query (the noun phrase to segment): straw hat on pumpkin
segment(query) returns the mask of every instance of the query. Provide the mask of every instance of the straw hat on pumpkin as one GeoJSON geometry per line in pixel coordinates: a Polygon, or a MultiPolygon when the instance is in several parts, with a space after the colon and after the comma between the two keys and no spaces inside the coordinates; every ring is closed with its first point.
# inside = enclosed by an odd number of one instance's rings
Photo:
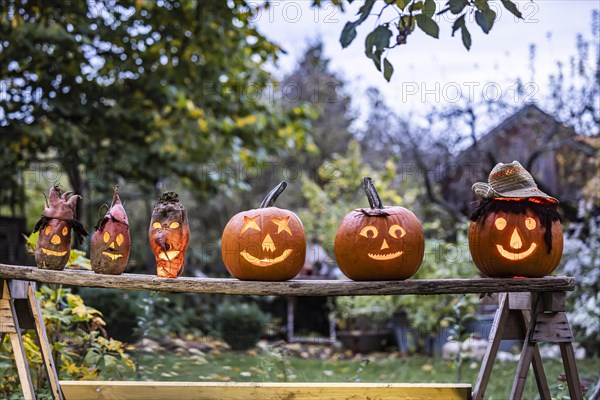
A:
{"type": "Polygon", "coordinates": [[[488,178],[488,183],[479,182],[472,185],[472,190],[479,199],[503,198],[507,199],[514,198],[538,198],[546,200],[553,203],[558,203],[558,200],[539,190],[531,174],[517,161],[507,164],[499,163],[493,168],[488,178]]]}

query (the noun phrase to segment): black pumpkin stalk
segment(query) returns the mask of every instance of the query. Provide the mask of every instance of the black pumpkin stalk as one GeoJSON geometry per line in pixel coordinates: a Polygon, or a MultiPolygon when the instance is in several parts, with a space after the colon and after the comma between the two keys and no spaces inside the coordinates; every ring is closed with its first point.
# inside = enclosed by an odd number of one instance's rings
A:
{"type": "Polygon", "coordinates": [[[69,259],[71,247],[71,230],[75,231],[76,236],[78,243],[82,242],[84,237],[88,234],[81,224],[75,218],[77,200],[82,197],[78,195],[72,195],[72,192],[61,193],[59,186],[53,186],[50,190],[46,202],[46,206],[41,218],[35,225],[34,232],[40,232],[35,251],[35,258],[37,266],[42,269],[63,270],[69,259]]]}

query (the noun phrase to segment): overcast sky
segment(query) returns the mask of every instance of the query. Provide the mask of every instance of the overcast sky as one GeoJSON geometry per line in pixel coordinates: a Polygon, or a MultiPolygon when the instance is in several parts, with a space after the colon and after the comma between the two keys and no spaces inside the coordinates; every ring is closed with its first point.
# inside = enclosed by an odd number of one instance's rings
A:
{"type": "MultiPolygon", "coordinates": [[[[491,1],[500,16],[490,33],[486,36],[474,22],[467,24],[474,40],[470,52],[463,47],[459,31],[455,37],[451,37],[451,24],[437,16],[440,27],[440,40],[432,38],[417,29],[408,39],[408,44],[391,50],[387,55],[396,70],[389,83],[364,54],[364,39],[374,26],[374,17],[359,26],[357,39],[344,50],[339,43],[340,32],[347,21],[356,19],[355,14],[363,1],[355,1],[343,14],[330,5],[322,9],[310,9],[310,0],[272,1],[273,8],[257,17],[258,28],[268,37],[283,46],[288,53],[281,58],[278,73],[290,71],[309,43],[321,38],[324,42],[326,56],[331,59],[331,68],[348,82],[353,97],[359,104],[366,88],[373,85],[383,92],[389,104],[400,113],[420,112],[433,104],[455,99],[459,91],[465,96],[481,96],[486,83],[499,84],[503,91],[514,91],[515,80],[520,77],[524,83],[533,81],[527,92],[534,97],[539,97],[537,90],[543,91],[549,74],[556,72],[556,62],[560,60],[567,64],[569,56],[575,55],[576,34],[581,33],[591,39],[592,10],[600,8],[598,0],[560,0],[515,1],[525,18],[518,21],[496,1],[491,1]],[[534,78],[530,71],[530,46],[534,42],[537,46],[534,78]]],[[[487,85],[488,97],[495,96],[494,90],[498,87],[487,85]]],[[[446,1],[436,1],[439,11],[446,1]]]]}

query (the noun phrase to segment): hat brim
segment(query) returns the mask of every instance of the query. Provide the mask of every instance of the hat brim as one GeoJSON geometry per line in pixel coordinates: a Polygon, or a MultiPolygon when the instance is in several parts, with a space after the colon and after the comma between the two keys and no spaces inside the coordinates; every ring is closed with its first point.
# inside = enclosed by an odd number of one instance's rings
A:
{"type": "Polygon", "coordinates": [[[557,204],[559,201],[553,197],[536,188],[524,188],[511,191],[499,192],[492,188],[489,184],[482,182],[477,182],[471,187],[477,197],[482,199],[501,198],[541,198],[557,204]]]}

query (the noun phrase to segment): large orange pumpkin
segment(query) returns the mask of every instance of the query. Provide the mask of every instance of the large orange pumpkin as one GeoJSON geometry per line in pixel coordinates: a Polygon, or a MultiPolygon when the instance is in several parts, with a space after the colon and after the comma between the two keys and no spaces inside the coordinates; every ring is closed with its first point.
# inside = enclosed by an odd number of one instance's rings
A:
{"type": "Polygon", "coordinates": [[[75,230],[77,237],[77,241],[81,243],[84,236],[88,235],[84,228],[75,218],[77,201],[82,196],[76,195],[71,196],[71,192],[62,193],[57,186],[53,186],[50,190],[42,216],[35,225],[34,232],[40,231],[35,251],[35,258],[37,266],[42,269],[63,270],[69,260],[71,247],[71,229],[75,230]]]}
{"type": "Polygon", "coordinates": [[[561,258],[563,246],[563,234],[560,218],[556,209],[556,204],[538,199],[520,199],[486,199],[472,216],[469,231],[469,247],[474,263],[483,274],[490,277],[508,277],[512,276],[535,277],[543,277],[553,272],[558,265],[561,258]]]}
{"type": "Polygon", "coordinates": [[[370,208],[355,209],[346,215],[339,226],[334,243],[334,251],[340,270],[349,278],[356,281],[377,280],[400,280],[409,278],[416,273],[421,264],[424,254],[424,238],[420,222],[412,212],[400,206],[384,207],[371,179],[365,176],[363,182],[370,208]]]}
{"type": "Polygon", "coordinates": [[[231,275],[241,280],[284,281],[295,277],[303,267],[306,253],[306,241],[304,228],[296,214],[288,210],[272,207],[276,200],[286,187],[286,182],[282,182],[268,194],[259,208],[241,212],[232,217],[225,227],[222,236],[222,259],[225,266],[231,275]]]}
{"type": "Polygon", "coordinates": [[[104,216],[97,222],[90,246],[90,257],[92,270],[98,273],[116,275],[122,274],[127,265],[130,252],[130,235],[127,215],[118,194],[118,185],[114,189],[112,204],[104,216]]]}
{"type": "Polygon", "coordinates": [[[184,261],[190,234],[187,213],[184,207],[178,199],[178,194],[174,192],[166,192],[159,199],[153,210],[149,230],[149,234],[150,244],[156,260],[157,266],[157,276],[163,278],[176,278],[182,274],[184,269],[184,261]]]}

